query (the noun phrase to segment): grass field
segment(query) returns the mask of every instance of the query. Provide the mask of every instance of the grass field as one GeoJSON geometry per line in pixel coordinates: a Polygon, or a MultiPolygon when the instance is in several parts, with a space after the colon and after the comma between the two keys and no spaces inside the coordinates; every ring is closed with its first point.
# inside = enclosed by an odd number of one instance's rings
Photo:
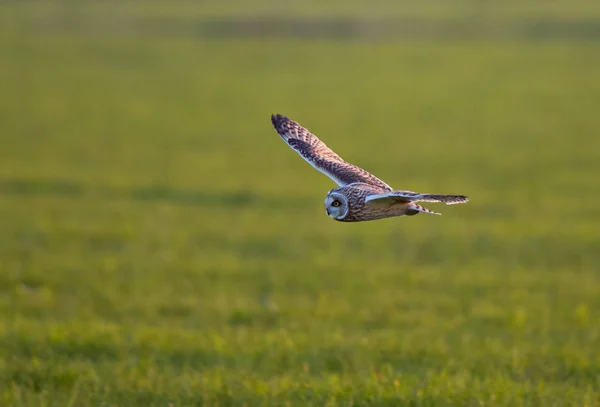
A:
{"type": "MultiPolygon", "coordinates": [[[[600,30],[600,12],[595,2],[554,2],[542,11],[532,2],[508,5],[493,15],[585,21],[587,35],[559,35],[538,40],[510,35],[449,39],[432,35],[410,39],[260,38],[151,35],[126,23],[132,15],[168,16],[171,22],[205,16],[261,14],[299,11],[264,0],[254,10],[196,5],[180,0],[167,7],[159,2],[114,4],[111,14],[124,16],[119,29],[112,32],[105,1],[79,7],[67,21],[97,21],[94,31],[85,24],[63,24],[50,3],[16,2],[0,6],[0,400],[2,406],[350,406],[600,406],[600,152],[600,30]],[[305,125],[346,159],[364,167],[400,189],[470,195],[471,203],[453,207],[430,205],[444,216],[420,216],[354,224],[336,223],[324,214],[323,199],[334,184],[299,158],[279,138],[270,124],[270,113],[283,113],[305,125]]],[[[456,2],[456,9],[432,1],[407,13],[444,20],[468,16],[471,2],[456,2]]],[[[336,8],[314,3],[305,14],[333,15],[336,8]]],[[[401,3],[383,3],[379,15],[402,14],[401,3]]],[[[348,2],[339,14],[356,14],[359,2],[348,2]]]]}

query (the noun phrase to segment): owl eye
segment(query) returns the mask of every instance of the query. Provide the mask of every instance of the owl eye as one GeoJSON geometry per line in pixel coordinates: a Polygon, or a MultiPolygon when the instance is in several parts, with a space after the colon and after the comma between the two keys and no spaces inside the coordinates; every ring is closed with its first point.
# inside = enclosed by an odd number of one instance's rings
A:
{"type": "Polygon", "coordinates": [[[332,203],[332,206],[335,207],[339,207],[340,205],[340,201],[336,200],[335,199],[332,203]]]}

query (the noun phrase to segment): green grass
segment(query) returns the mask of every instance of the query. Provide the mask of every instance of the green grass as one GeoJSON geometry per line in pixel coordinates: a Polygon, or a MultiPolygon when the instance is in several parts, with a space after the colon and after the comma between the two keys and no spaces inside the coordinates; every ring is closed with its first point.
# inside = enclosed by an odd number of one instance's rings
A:
{"type": "MultiPolygon", "coordinates": [[[[600,406],[600,217],[599,52],[598,42],[567,39],[539,42],[517,40],[376,42],[285,39],[148,38],[144,36],[5,28],[0,40],[0,404],[10,406],[183,406],[196,405],[401,406],[600,406]],[[424,215],[357,224],[336,223],[324,214],[323,199],[333,184],[288,149],[270,126],[270,113],[284,113],[304,124],[348,160],[369,169],[395,187],[421,191],[469,194],[473,202],[455,207],[429,206],[442,212],[442,217],[424,215]]],[[[31,2],[24,16],[45,6],[31,2]]]]}

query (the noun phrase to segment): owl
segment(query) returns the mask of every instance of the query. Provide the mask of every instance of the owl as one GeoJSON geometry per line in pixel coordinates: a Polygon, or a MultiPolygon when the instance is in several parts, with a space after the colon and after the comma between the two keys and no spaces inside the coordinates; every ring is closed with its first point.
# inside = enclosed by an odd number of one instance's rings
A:
{"type": "Polygon", "coordinates": [[[449,205],[469,202],[469,197],[462,195],[455,195],[420,193],[404,190],[395,190],[387,184],[365,170],[345,161],[328,147],[313,134],[296,122],[279,114],[275,114],[270,117],[274,128],[284,141],[314,168],[323,173],[335,182],[339,187],[329,190],[325,199],[325,210],[328,216],[339,222],[353,222],[368,221],[392,217],[405,216],[412,216],[422,213],[441,215],[422,206],[417,202],[441,202],[449,205]]]}

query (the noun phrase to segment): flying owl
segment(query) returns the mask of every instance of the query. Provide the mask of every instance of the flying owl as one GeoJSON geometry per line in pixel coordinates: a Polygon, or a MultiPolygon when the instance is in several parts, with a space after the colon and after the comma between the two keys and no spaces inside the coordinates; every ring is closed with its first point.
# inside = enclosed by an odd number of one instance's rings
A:
{"type": "Polygon", "coordinates": [[[313,134],[293,120],[279,114],[273,114],[271,118],[273,126],[284,141],[314,168],[323,173],[340,186],[329,191],[325,200],[325,208],[327,215],[337,221],[350,222],[368,221],[391,217],[416,215],[420,212],[437,215],[441,215],[422,206],[416,202],[442,202],[448,205],[464,203],[468,202],[469,198],[463,195],[430,194],[401,190],[395,190],[387,184],[368,172],[345,161],[328,147],[313,134]]]}

